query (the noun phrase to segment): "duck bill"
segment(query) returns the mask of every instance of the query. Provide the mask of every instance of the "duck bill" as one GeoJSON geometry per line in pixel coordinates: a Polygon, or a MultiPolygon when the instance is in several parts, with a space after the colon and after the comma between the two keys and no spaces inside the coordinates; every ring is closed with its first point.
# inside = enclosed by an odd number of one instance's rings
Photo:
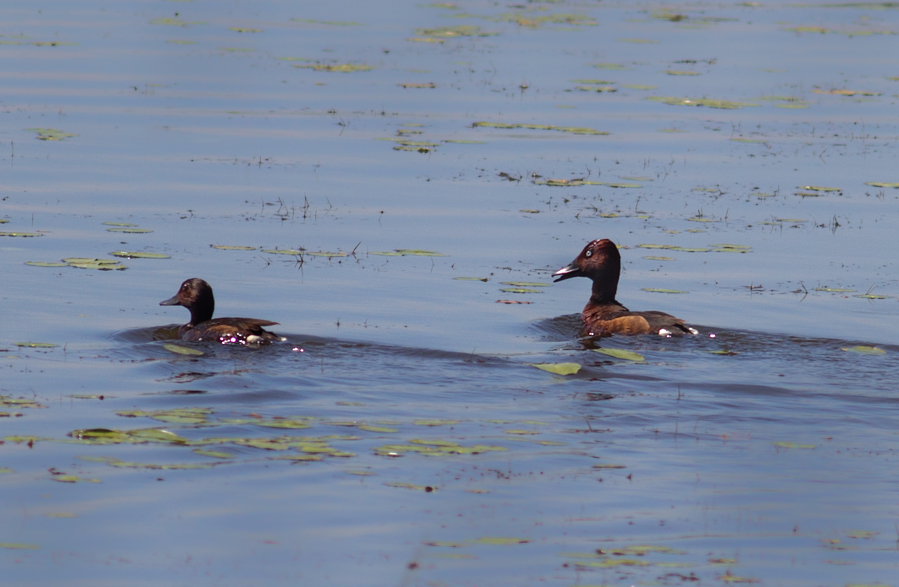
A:
{"type": "Polygon", "coordinates": [[[574,277],[583,275],[575,260],[572,263],[564,267],[553,273],[552,277],[555,277],[554,282],[557,282],[574,277]]]}
{"type": "Polygon", "coordinates": [[[179,300],[177,294],[176,295],[169,299],[160,302],[159,305],[162,306],[172,306],[181,305],[179,300]]]}

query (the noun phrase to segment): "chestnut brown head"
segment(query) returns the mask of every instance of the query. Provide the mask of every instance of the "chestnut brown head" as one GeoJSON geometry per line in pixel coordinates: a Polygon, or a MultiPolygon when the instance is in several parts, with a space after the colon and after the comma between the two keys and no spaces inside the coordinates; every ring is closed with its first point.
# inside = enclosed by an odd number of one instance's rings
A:
{"type": "Polygon", "coordinates": [[[183,282],[176,295],[169,299],[160,302],[160,306],[183,306],[191,311],[191,325],[196,325],[212,318],[215,304],[212,289],[207,282],[198,278],[192,278],[183,282]]]}
{"type": "Polygon", "coordinates": [[[621,265],[621,257],[615,244],[610,239],[600,239],[589,242],[572,263],[560,269],[553,274],[556,282],[575,277],[587,277],[593,281],[593,297],[596,302],[614,301],[617,289],[621,265]]]}

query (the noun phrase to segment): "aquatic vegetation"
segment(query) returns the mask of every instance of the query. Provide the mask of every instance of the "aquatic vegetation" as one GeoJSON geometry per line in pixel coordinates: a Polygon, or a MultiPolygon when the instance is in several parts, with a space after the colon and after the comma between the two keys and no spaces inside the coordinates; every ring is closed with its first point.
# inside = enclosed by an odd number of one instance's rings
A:
{"type": "Polygon", "coordinates": [[[648,100],[657,101],[672,105],[694,106],[701,107],[703,106],[718,109],[739,109],[745,107],[758,106],[752,103],[710,99],[697,99],[674,97],[655,96],[646,98],[648,100]]]}
{"type": "Polygon", "coordinates": [[[582,135],[609,135],[610,133],[589,128],[577,127],[564,127],[548,125],[523,124],[517,123],[476,122],[472,124],[472,128],[483,127],[487,127],[501,129],[514,129],[519,128],[537,130],[547,130],[572,133],[582,135]]]}
{"type": "Polygon", "coordinates": [[[530,364],[534,367],[558,375],[570,375],[578,373],[581,369],[581,364],[570,362],[564,362],[562,363],[548,363],[530,364]]]}
{"type": "Polygon", "coordinates": [[[49,128],[30,128],[25,130],[37,133],[36,137],[38,140],[51,141],[59,141],[78,136],[77,134],[65,132],[57,129],[49,128]]]}
{"type": "Polygon", "coordinates": [[[598,348],[593,350],[596,352],[612,357],[635,362],[641,362],[645,361],[645,357],[637,353],[626,349],[610,348],[598,348]]]}

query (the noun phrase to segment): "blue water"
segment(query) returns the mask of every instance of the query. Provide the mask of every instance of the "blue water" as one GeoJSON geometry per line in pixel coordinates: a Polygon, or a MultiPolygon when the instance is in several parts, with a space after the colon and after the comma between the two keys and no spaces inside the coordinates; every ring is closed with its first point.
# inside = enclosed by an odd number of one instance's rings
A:
{"type": "Polygon", "coordinates": [[[352,585],[635,584],[896,585],[896,552],[896,263],[897,192],[895,167],[898,11],[884,5],[545,3],[491,4],[208,2],[88,3],[0,7],[0,78],[0,231],[42,235],[0,237],[2,331],[0,338],[0,558],[5,579],[16,585],[352,585]],[[590,292],[586,279],[551,285],[551,272],[570,262],[588,240],[605,237],[620,244],[624,267],[618,297],[628,308],[669,311],[699,328],[699,337],[580,339],[578,314],[590,292]],[[217,316],[246,315],[276,321],[287,341],[258,349],[197,344],[198,356],[173,353],[170,327],[187,321],[185,309],[157,305],[194,275],[213,284],[217,316]],[[168,259],[123,259],[124,272],[30,266],[71,257],[105,258],[121,250],[163,253],[168,259]],[[752,103],[734,110],[665,104],[652,96],[752,103]],[[687,252],[644,245],[706,248],[722,242],[749,247],[749,253],[687,252]],[[342,74],[293,65],[366,64],[375,69],[342,74]],[[477,26],[487,36],[441,36],[425,28],[477,26]],[[580,372],[561,377],[531,365],[577,362],[580,372]],[[538,293],[511,293],[503,282],[545,283],[538,293]],[[596,348],[639,352],[642,362],[611,358],[596,348]],[[78,136],[40,141],[31,129],[54,129],[78,136]],[[474,127],[476,122],[554,126],[558,129],[474,127]],[[109,232],[106,223],[130,223],[150,233],[109,232]],[[384,256],[395,249],[424,249],[440,256],[384,256]],[[627,184],[551,186],[546,179],[627,184]],[[399,140],[424,141],[424,151],[394,149],[399,140]],[[584,91],[598,81],[610,81],[616,92],[584,91]],[[565,127],[591,128],[609,135],[574,134],[565,127]],[[263,252],[304,248],[300,257],[263,252]]]}

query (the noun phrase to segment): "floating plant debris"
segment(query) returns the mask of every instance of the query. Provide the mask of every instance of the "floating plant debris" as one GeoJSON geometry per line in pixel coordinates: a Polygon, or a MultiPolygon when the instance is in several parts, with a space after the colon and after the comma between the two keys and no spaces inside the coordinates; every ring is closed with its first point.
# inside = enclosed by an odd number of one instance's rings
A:
{"type": "Polygon", "coordinates": [[[78,136],[77,134],[69,133],[57,129],[49,128],[30,128],[24,130],[29,131],[36,132],[37,134],[36,138],[39,140],[50,141],[61,141],[65,139],[78,136]]]}
{"type": "Polygon", "coordinates": [[[115,251],[108,253],[112,256],[131,259],[137,258],[142,259],[166,259],[171,257],[165,254],[146,252],[115,251]]]}
{"type": "Polygon", "coordinates": [[[203,356],[204,354],[201,350],[195,349],[176,344],[167,343],[163,345],[163,348],[168,351],[177,354],[188,356],[203,356]]]}
{"type": "Polygon", "coordinates": [[[150,229],[141,228],[123,227],[111,227],[106,229],[109,232],[113,232],[133,234],[138,234],[151,233],[154,231],[150,229]]]}
{"type": "Polygon", "coordinates": [[[0,236],[11,237],[23,237],[27,238],[44,236],[42,233],[34,232],[26,232],[4,231],[0,231],[0,236]]]}
{"type": "Polygon", "coordinates": [[[610,348],[599,348],[597,349],[592,349],[596,352],[616,358],[637,362],[641,362],[645,360],[645,357],[635,352],[624,349],[610,348]]]}
{"type": "Polygon", "coordinates": [[[61,261],[72,267],[83,269],[89,269],[105,271],[118,270],[124,270],[128,267],[113,259],[79,258],[66,258],[61,261]]]}
{"type": "Polygon", "coordinates": [[[569,375],[578,373],[581,369],[581,365],[577,363],[568,362],[564,363],[553,363],[531,364],[534,367],[558,375],[569,375]]]}
{"type": "Polygon", "coordinates": [[[886,350],[876,347],[859,345],[860,346],[845,347],[841,347],[842,351],[873,355],[886,355],[886,350]]]}
{"type": "Polygon", "coordinates": [[[247,251],[256,250],[258,247],[244,246],[217,245],[210,245],[211,248],[222,250],[236,250],[247,251]]]}
{"type": "Polygon", "coordinates": [[[483,127],[487,127],[501,129],[514,129],[518,128],[536,130],[545,130],[565,132],[582,135],[608,135],[611,133],[604,131],[599,131],[594,129],[581,127],[564,127],[548,125],[525,124],[513,123],[479,122],[472,123],[472,128],[483,127]]]}
{"type": "Polygon", "coordinates": [[[655,293],[678,294],[689,293],[688,291],[680,290],[669,289],[659,288],[640,288],[644,291],[655,293]]]}
{"type": "Polygon", "coordinates": [[[358,64],[314,64],[312,65],[293,65],[293,67],[300,68],[305,68],[312,69],[316,71],[320,71],[346,73],[369,71],[376,68],[373,66],[358,64]]]}
{"type": "Polygon", "coordinates": [[[433,251],[413,249],[396,249],[393,251],[375,251],[368,253],[372,255],[387,256],[415,256],[438,257],[447,256],[441,253],[433,251]]]}
{"type": "Polygon", "coordinates": [[[695,99],[676,97],[670,97],[655,96],[646,98],[648,100],[657,101],[672,105],[695,106],[702,106],[719,109],[739,109],[745,107],[757,106],[757,104],[742,102],[707,99],[695,99]]]}

